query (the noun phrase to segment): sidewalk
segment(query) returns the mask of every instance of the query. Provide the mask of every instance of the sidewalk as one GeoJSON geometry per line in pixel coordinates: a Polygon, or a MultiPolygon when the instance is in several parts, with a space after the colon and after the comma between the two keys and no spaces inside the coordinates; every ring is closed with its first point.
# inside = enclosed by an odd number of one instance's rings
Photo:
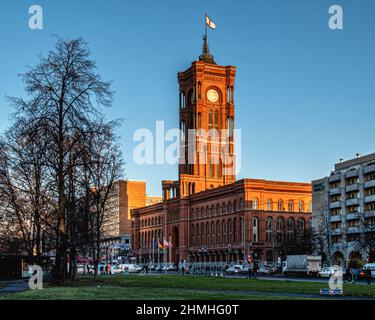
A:
{"type": "Polygon", "coordinates": [[[7,294],[9,294],[23,291],[29,289],[28,284],[28,279],[24,280],[23,278],[22,280],[6,281],[2,282],[7,286],[4,288],[0,288],[0,296],[7,294]]]}

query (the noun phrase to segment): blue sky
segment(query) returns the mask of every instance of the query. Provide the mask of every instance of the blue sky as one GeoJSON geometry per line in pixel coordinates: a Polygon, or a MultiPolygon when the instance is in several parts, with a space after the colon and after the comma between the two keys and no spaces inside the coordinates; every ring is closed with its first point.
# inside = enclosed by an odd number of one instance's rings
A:
{"type": "Polygon", "coordinates": [[[133,132],[140,128],[155,128],[155,121],[164,119],[167,129],[176,126],[178,119],[178,97],[177,72],[186,69],[200,54],[202,45],[203,17],[206,10],[218,26],[217,30],[210,32],[210,48],[219,64],[237,66],[236,99],[236,128],[242,129],[242,169],[238,177],[260,178],[293,181],[309,181],[328,174],[337,160],[352,158],[357,152],[366,153],[375,152],[375,89],[375,2],[371,0],[267,0],[191,0],[187,1],[165,0],[142,0],[138,1],[116,0],[70,0],[60,1],[32,0],[3,0],[0,12],[0,37],[1,41],[0,60],[0,133],[7,129],[12,110],[4,99],[4,95],[23,96],[23,85],[17,74],[27,71],[27,66],[35,64],[39,53],[48,53],[55,41],[53,35],[74,38],[83,36],[89,43],[95,60],[104,79],[114,81],[113,88],[116,92],[113,107],[105,111],[108,118],[124,118],[124,124],[119,132],[125,157],[127,178],[147,181],[149,194],[160,195],[161,179],[177,179],[177,168],[169,165],[140,166],[133,163],[132,154],[135,144],[132,140],[133,132]],[[333,4],[343,5],[344,13],[344,31],[333,31],[328,28],[328,7],[333,4]],[[44,31],[33,31],[28,28],[28,7],[34,4],[40,4],[44,10],[44,31]]]}

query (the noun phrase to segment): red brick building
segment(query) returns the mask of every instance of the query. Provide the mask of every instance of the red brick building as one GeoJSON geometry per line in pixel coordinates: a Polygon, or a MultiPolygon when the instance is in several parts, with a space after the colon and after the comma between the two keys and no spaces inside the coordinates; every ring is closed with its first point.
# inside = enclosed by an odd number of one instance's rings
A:
{"type": "Polygon", "coordinates": [[[292,237],[303,236],[310,223],[311,215],[311,184],[247,179],[236,181],[234,170],[234,94],[236,70],[234,66],[218,66],[209,51],[206,38],[202,55],[185,71],[177,74],[180,88],[180,128],[182,132],[181,147],[181,160],[179,167],[179,179],[175,181],[162,181],[163,202],[150,206],[132,210],[132,235],[133,253],[143,262],[160,259],[166,261],[177,262],[185,259],[191,262],[223,262],[240,260],[250,254],[257,260],[272,260],[275,256],[275,243],[281,241],[286,233],[292,237]],[[199,136],[192,140],[188,132],[203,129],[207,131],[213,129],[226,132],[227,148],[219,151],[213,144],[220,145],[224,136],[219,135],[217,140],[199,136]],[[173,243],[170,252],[156,250],[153,244],[157,240],[165,239],[173,243]],[[205,139],[203,149],[201,139],[205,139]]]}

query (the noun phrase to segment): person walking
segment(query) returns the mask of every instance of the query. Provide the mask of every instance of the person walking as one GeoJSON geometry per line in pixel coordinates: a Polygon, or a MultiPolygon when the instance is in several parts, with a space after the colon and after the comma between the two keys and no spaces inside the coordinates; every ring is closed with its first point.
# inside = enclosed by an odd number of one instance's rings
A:
{"type": "Polygon", "coordinates": [[[371,269],[368,267],[367,266],[366,272],[367,280],[367,284],[370,285],[371,285],[371,269]]]}
{"type": "Polygon", "coordinates": [[[253,275],[252,267],[250,266],[249,265],[248,272],[248,278],[249,280],[252,279],[253,275]]]}
{"type": "Polygon", "coordinates": [[[256,262],[254,263],[253,272],[253,278],[256,279],[257,279],[258,265],[258,263],[256,262]]]}

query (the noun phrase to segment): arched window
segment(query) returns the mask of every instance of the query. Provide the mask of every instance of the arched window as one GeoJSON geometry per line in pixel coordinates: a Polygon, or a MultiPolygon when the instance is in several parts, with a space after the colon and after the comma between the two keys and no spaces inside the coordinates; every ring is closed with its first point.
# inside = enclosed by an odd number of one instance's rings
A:
{"type": "Polygon", "coordinates": [[[216,209],[214,205],[212,205],[211,208],[211,212],[212,216],[215,216],[216,214],[216,209]]]}
{"type": "Polygon", "coordinates": [[[299,212],[303,212],[304,210],[304,202],[301,200],[299,203],[299,212]]]}
{"type": "Polygon", "coordinates": [[[181,121],[180,125],[181,135],[181,141],[185,141],[186,137],[186,126],[185,121],[181,121]]]}
{"type": "Polygon", "coordinates": [[[288,204],[288,211],[292,212],[293,210],[294,212],[294,204],[293,200],[290,200],[288,204]]]}
{"type": "Polygon", "coordinates": [[[227,225],[225,220],[223,220],[222,223],[222,227],[223,237],[222,241],[223,243],[227,243],[228,242],[227,239],[227,225]]]}
{"type": "Polygon", "coordinates": [[[233,228],[232,221],[230,218],[228,221],[228,243],[233,243],[233,228]]]}
{"type": "Polygon", "coordinates": [[[259,206],[259,202],[257,198],[254,198],[251,202],[251,209],[256,210],[258,210],[259,206]]]}
{"type": "Polygon", "coordinates": [[[226,208],[227,210],[226,205],[224,202],[222,205],[222,213],[225,214],[226,214],[226,208]]]}
{"type": "Polygon", "coordinates": [[[288,238],[289,241],[293,241],[294,240],[295,230],[295,222],[294,218],[289,218],[288,221],[288,230],[287,234],[288,238]]]}
{"type": "Polygon", "coordinates": [[[241,210],[245,209],[244,208],[244,203],[243,198],[240,198],[240,203],[239,201],[240,209],[241,210]]]}
{"type": "Polygon", "coordinates": [[[200,245],[200,231],[199,224],[197,224],[196,227],[196,244],[199,245],[200,245]]]}
{"type": "Polygon", "coordinates": [[[209,245],[210,243],[210,225],[207,221],[206,226],[206,245],[209,245]]]}
{"type": "Polygon", "coordinates": [[[186,106],[186,96],[184,92],[182,90],[180,93],[180,108],[184,109],[186,106]]]}
{"type": "Polygon", "coordinates": [[[266,242],[272,242],[272,237],[273,229],[272,225],[273,221],[272,217],[267,217],[266,220],[266,242]]]}
{"type": "Polygon", "coordinates": [[[213,221],[211,223],[211,244],[215,244],[215,225],[213,221]]]}
{"type": "Polygon", "coordinates": [[[216,224],[216,234],[217,236],[216,243],[219,244],[221,243],[221,234],[220,221],[217,221],[216,224]]]}
{"type": "Polygon", "coordinates": [[[209,175],[211,178],[214,177],[214,165],[213,160],[214,159],[210,158],[209,163],[209,175]]]}
{"type": "Polygon", "coordinates": [[[284,204],[283,200],[280,199],[278,202],[278,211],[284,211],[284,204]]]}
{"type": "Polygon", "coordinates": [[[267,211],[272,211],[273,209],[273,204],[272,199],[267,199],[267,211]]]}
{"type": "Polygon", "coordinates": [[[196,210],[196,218],[200,218],[200,210],[198,207],[196,210]]]}
{"type": "Polygon", "coordinates": [[[205,232],[204,225],[205,224],[201,223],[201,244],[204,245],[205,245],[205,232]]]}
{"type": "Polygon", "coordinates": [[[253,242],[258,242],[258,218],[256,217],[254,217],[252,221],[253,238],[253,242]]]}
{"type": "Polygon", "coordinates": [[[192,228],[192,245],[195,245],[195,227],[193,223],[192,228]]]}
{"type": "Polygon", "coordinates": [[[283,241],[284,225],[284,219],[280,217],[276,219],[276,241],[280,243],[283,241]]]}
{"type": "Polygon", "coordinates": [[[203,219],[206,215],[204,208],[205,207],[201,207],[201,216],[203,219]]]}
{"type": "Polygon", "coordinates": [[[237,220],[238,219],[234,218],[233,223],[233,228],[234,242],[238,242],[239,241],[238,237],[238,233],[237,220]]]}
{"type": "Polygon", "coordinates": [[[305,235],[305,220],[303,218],[299,218],[297,223],[298,233],[299,239],[304,239],[305,235]]]}
{"type": "Polygon", "coordinates": [[[232,203],[229,201],[228,204],[228,213],[232,213],[233,211],[232,203]]]}
{"type": "Polygon", "coordinates": [[[237,203],[235,199],[233,202],[233,211],[236,212],[237,208],[237,203]]]}
{"type": "Polygon", "coordinates": [[[220,206],[218,203],[216,207],[217,215],[220,215],[220,206]]]}

